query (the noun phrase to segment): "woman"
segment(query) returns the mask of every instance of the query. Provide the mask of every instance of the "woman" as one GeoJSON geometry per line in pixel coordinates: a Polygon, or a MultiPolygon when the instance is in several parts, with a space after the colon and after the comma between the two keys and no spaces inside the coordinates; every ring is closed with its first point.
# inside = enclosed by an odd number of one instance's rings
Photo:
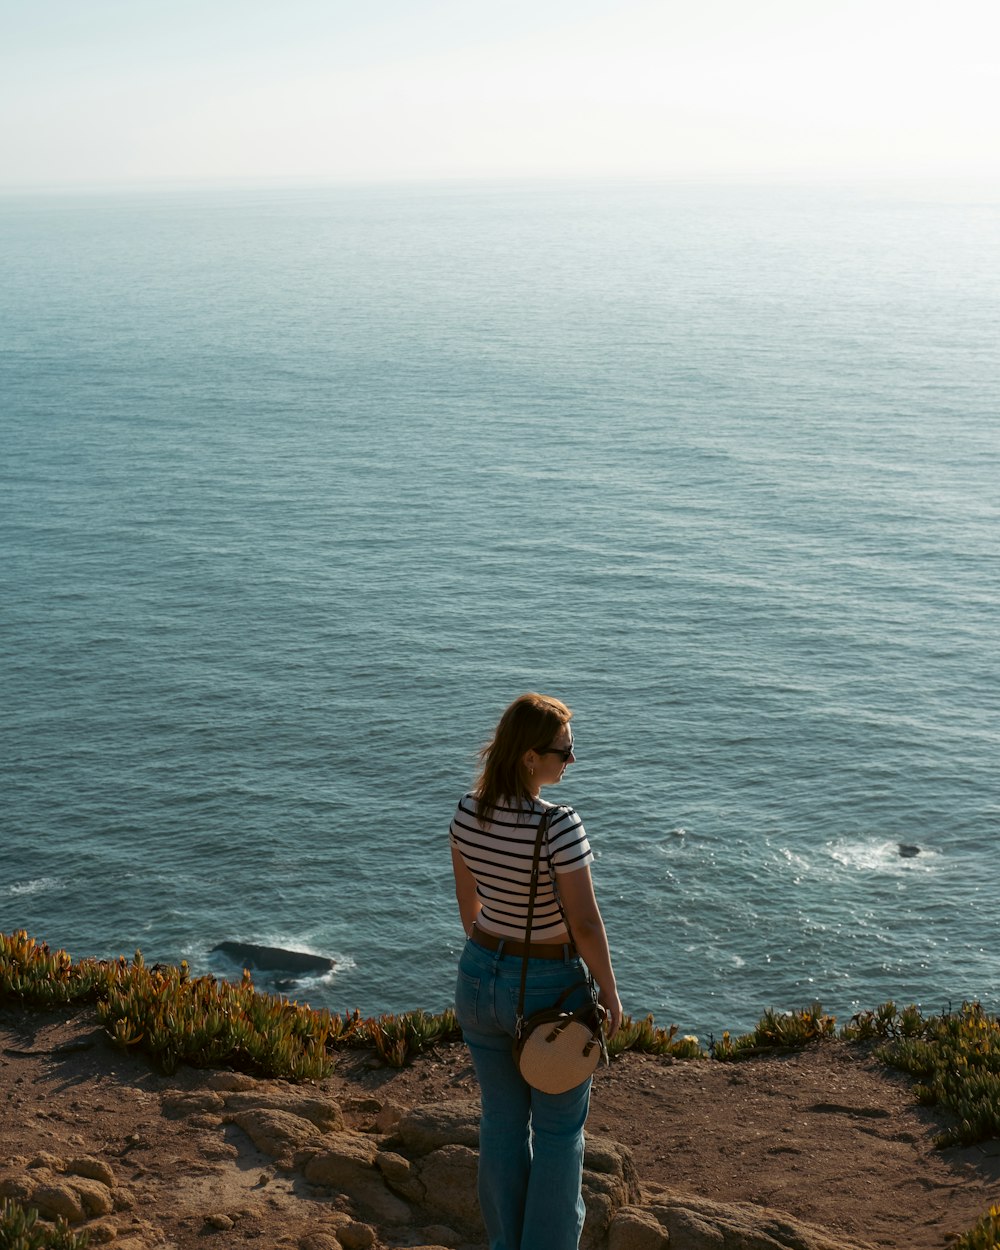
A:
{"type": "MultiPolygon", "coordinates": [[[[476,1069],[481,1092],[479,1199],[491,1250],[577,1250],[585,1214],[581,1191],[584,1146],[583,1129],[589,1108],[590,1080],[561,1095],[549,1095],[529,1087],[516,1068],[512,1048],[527,919],[530,873],[536,834],[543,813],[553,806],[540,798],[541,788],[558,783],[574,758],[570,708],[556,699],[528,692],[506,709],[492,738],[481,752],[482,769],[474,789],[461,800],[450,830],[457,899],[467,939],[459,967],[455,1009],[476,1069]]],[[[605,931],[589,872],[593,857],[580,817],[572,808],[559,807],[548,827],[545,852],[558,884],[558,898],[549,871],[540,871],[530,941],[524,1016],[554,1005],[562,990],[585,979],[581,956],[597,982],[610,1036],[617,1030],[622,1014],[605,931]]],[[[571,1010],[584,1001],[582,988],[566,1005],[571,1010]]]]}

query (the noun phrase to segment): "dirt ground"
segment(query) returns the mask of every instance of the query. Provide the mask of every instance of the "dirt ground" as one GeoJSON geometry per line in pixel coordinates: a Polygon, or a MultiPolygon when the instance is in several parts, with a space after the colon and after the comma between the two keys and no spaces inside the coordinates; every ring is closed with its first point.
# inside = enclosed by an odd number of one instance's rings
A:
{"type": "MultiPolygon", "coordinates": [[[[632,1147],[643,1187],[665,1186],[717,1200],[752,1202],[783,1211],[847,1239],[897,1250],[943,1250],[950,1237],[969,1229],[1000,1196],[1000,1142],[939,1152],[932,1143],[943,1121],[913,1102],[908,1079],[884,1068],[860,1047],[829,1040],[800,1053],[727,1065],[710,1061],[679,1062],[627,1054],[595,1077],[589,1129],[632,1147]]],[[[118,1217],[118,1237],[127,1237],[129,1218],[138,1234],[179,1248],[254,1243],[267,1247],[289,1245],[290,1231],[307,1227],[316,1200],[276,1174],[231,1125],[223,1141],[215,1131],[162,1115],[160,1096],[165,1090],[198,1090],[207,1075],[187,1068],[165,1078],[141,1058],[109,1047],[91,1012],[33,1014],[0,1010],[0,1167],[12,1158],[84,1153],[106,1159],[131,1195],[132,1213],[118,1217]],[[213,1214],[230,1212],[232,1228],[213,1214]]],[[[367,1052],[344,1052],[321,1088],[344,1103],[371,1097],[406,1107],[478,1094],[465,1048],[451,1044],[398,1071],[377,1066],[367,1052]]]]}

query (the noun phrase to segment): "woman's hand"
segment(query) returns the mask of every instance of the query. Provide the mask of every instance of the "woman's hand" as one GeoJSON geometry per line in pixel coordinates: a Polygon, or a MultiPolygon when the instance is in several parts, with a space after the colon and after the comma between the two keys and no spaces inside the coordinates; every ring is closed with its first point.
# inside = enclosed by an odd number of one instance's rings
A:
{"type": "Polygon", "coordinates": [[[616,991],[606,994],[602,988],[598,996],[598,1001],[607,1014],[605,1032],[608,1039],[614,1036],[620,1026],[623,1012],[621,1001],[616,991]]]}
{"type": "Polygon", "coordinates": [[[478,897],[475,879],[470,870],[464,862],[456,848],[452,846],[452,857],[455,880],[455,888],[463,927],[467,939],[471,934],[473,926],[481,908],[481,903],[478,897]]]}

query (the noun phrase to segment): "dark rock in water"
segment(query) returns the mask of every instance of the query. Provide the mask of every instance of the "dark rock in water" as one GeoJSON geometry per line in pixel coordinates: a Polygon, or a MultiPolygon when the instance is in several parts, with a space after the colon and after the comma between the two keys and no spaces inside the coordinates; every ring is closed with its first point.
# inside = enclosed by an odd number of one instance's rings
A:
{"type": "Polygon", "coordinates": [[[305,952],[288,950],[269,946],[229,941],[223,941],[212,949],[212,953],[221,953],[244,967],[252,970],[291,973],[305,973],[328,972],[334,968],[335,960],[305,952]]]}
{"type": "Polygon", "coordinates": [[[905,858],[913,858],[920,854],[921,849],[918,845],[899,843],[898,848],[900,857],[905,858]]]}

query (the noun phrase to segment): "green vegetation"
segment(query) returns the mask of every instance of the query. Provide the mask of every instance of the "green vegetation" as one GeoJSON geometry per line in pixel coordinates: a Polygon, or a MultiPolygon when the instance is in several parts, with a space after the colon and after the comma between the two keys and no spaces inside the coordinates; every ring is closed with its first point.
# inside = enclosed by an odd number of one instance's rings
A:
{"type": "MultiPolygon", "coordinates": [[[[53,952],[23,932],[0,936],[0,1000],[40,1009],[90,1001],[114,1044],[147,1053],[168,1073],[182,1063],[197,1067],[229,1067],[259,1075],[301,1080],[321,1078],[331,1070],[334,1050],[346,1047],[373,1047],[384,1063],[397,1067],[437,1043],[461,1040],[453,1010],[434,1015],[421,1011],[363,1019],[358,1011],[339,1016],[256,991],[247,972],[239,984],[190,977],[187,965],[147,967],[139,951],[132,960],[73,962],[64,951],[53,952]]],[[[956,1120],[941,1136],[938,1145],[965,1144],[1000,1136],[1000,1020],[985,1013],[978,1004],[964,1004],[960,1010],[926,1018],[912,1005],[900,1010],[889,1001],[874,1010],[859,1013],[839,1032],[849,1042],[881,1041],[877,1056],[884,1062],[917,1077],[917,1100],[941,1108],[956,1120]]],[[[712,1058],[729,1062],[798,1049],[835,1035],[835,1020],[818,1003],[791,1013],[765,1012],[754,1030],[734,1038],[727,1032],[705,1052],[696,1038],[656,1026],[651,1016],[637,1021],[627,1016],[608,1049],[613,1056],[632,1051],[687,1060],[712,1058]]]]}
{"type": "Polygon", "coordinates": [[[938,1137],[936,1144],[942,1147],[958,1144],[966,1145],[1000,1136],[1000,1018],[989,1016],[978,1003],[964,1003],[958,1012],[929,1017],[918,1031],[913,1015],[915,1008],[906,1009],[911,1014],[905,1030],[901,1028],[877,1053],[882,1061],[919,1079],[914,1092],[921,1104],[940,1107],[953,1115],[957,1122],[938,1137]]]}
{"type": "Polygon", "coordinates": [[[836,1018],[823,1014],[820,1003],[816,1003],[794,1012],[780,1013],[769,1010],[762,1017],[753,1031],[733,1039],[728,1032],[724,1032],[721,1040],[712,1046],[712,1056],[719,1061],[734,1061],[771,1053],[800,1049],[812,1042],[834,1034],[836,1018]]]}
{"type": "Polygon", "coordinates": [[[111,1039],[122,1048],[138,1047],[153,1057],[168,1074],[182,1062],[198,1067],[228,1066],[262,1076],[281,1076],[296,1080],[323,1077],[331,1068],[326,1042],[351,1030],[355,1022],[256,992],[248,975],[238,986],[206,977],[191,979],[185,962],[178,967],[147,967],[139,951],[131,963],[123,958],[113,961],[82,960],[74,964],[64,951],[52,952],[23,932],[0,936],[0,1003],[11,999],[30,1007],[43,1008],[92,1001],[111,1039]]]}
{"type": "Polygon", "coordinates": [[[87,1233],[73,1234],[64,1220],[60,1218],[54,1225],[39,1222],[36,1209],[26,1209],[14,1201],[0,1200],[0,1250],[85,1250],[89,1241],[87,1233]]]}
{"type": "Polygon", "coordinates": [[[965,1234],[949,1244],[948,1250],[1000,1250],[1000,1205],[993,1205],[977,1224],[965,1234]]]}
{"type": "MultiPolygon", "coordinates": [[[[913,1093],[923,1105],[938,1106],[957,1120],[937,1138],[937,1146],[966,1145],[1000,1136],[1000,1018],[989,1016],[978,1003],[964,1003],[959,1011],[924,1017],[914,1004],[899,1010],[891,1000],[874,1009],[857,1014],[840,1030],[840,1039],[850,1042],[882,1041],[875,1054],[883,1062],[919,1079],[913,1093]]],[[[732,1040],[727,1032],[711,1049],[716,1060],[731,1061],[798,1048],[834,1034],[835,1018],[823,1014],[819,1003],[810,1008],[785,1014],[765,1013],[754,1031],[732,1040]]]]}
{"type": "Polygon", "coordinates": [[[147,969],[139,951],[131,965],[121,961],[97,1003],[97,1014],[114,1042],[124,1048],[139,1046],[150,1054],[166,1072],[173,1072],[182,1061],[196,1067],[228,1066],[261,1075],[279,1075],[294,1080],[322,1078],[331,1068],[326,1042],[344,1033],[344,1019],[256,992],[247,973],[240,984],[218,982],[209,977],[190,979],[187,966],[147,969]]]}
{"type": "Polygon", "coordinates": [[[898,1012],[894,1002],[888,1001],[875,1009],[858,1013],[841,1030],[840,1035],[843,1040],[854,1041],[920,1036],[925,1030],[926,1023],[917,1006],[911,1005],[898,1012]]]}
{"type": "Polygon", "coordinates": [[[382,1059],[390,1066],[402,1067],[408,1059],[440,1042],[461,1041],[461,1032],[453,1009],[449,1009],[438,1015],[428,1014],[421,1010],[397,1015],[387,1015],[361,1023],[359,1027],[364,1036],[364,1044],[373,1045],[382,1059]]]}
{"type": "Polygon", "coordinates": [[[622,1017],[622,1022],[616,1035],[608,1041],[608,1053],[613,1057],[630,1050],[645,1054],[667,1055],[680,1059],[692,1059],[707,1058],[706,1052],[700,1048],[697,1037],[687,1035],[677,1038],[678,1026],[672,1024],[667,1030],[656,1026],[652,1015],[648,1015],[644,1020],[635,1021],[628,1015],[622,1017]]]}
{"type": "Polygon", "coordinates": [[[91,1002],[112,1041],[123,1049],[138,1049],[148,1054],[169,1074],[182,1063],[195,1067],[227,1067],[257,1075],[299,1080],[323,1078],[332,1068],[331,1050],[344,1046],[373,1047],[385,1063],[397,1067],[435,1043],[461,1040],[453,1010],[434,1015],[421,1011],[364,1019],[357,1010],[341,1016],[256,991],[247,972],[237,985],[209,977],[191,978],[187,965],[148,967],[138,950],[133,960],[98,961],[87,959],[74,963],[63,950],[53,952],[21,931],[0,937],[0,1001],[41,1009],[91,1002]]]}

